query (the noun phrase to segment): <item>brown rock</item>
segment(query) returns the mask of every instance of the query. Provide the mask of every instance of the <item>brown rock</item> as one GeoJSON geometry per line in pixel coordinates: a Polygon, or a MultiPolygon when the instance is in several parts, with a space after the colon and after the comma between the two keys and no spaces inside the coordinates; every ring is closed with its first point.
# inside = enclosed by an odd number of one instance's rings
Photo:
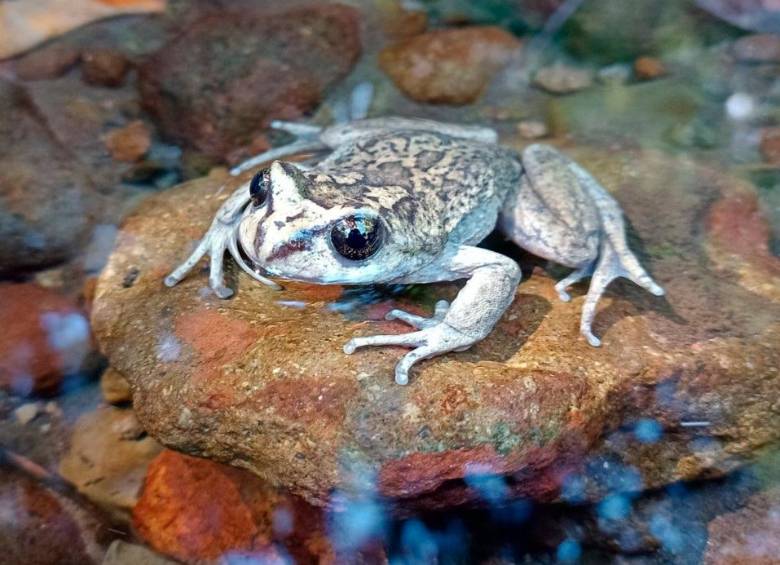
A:
{"type": "Polygon", "coordinates": [[[165,135],[214,158],[223,159],[230,153],[250,144],[272,119],[295,119],[318,104],[325,89],[346,75],[360,54],[358,15],[354,9],[342,5],[313,3],[302,6],[259,6],[233,11],[223,11],[201,18],[149,59],[140,69],[140,87],[145,107],[157,117],[159,126],[165,135]]]}
{"type": "Polygon", "coordinates": [[[110,87],[117,87],[123,84],[127,73],[130,69],[130,63],[122,53],[108,49],[86,49],[81,54],[82,64],[81,62],[82,79],[90,85],[110,87]]]}
{"type": "Polygon", "coordinates": [[[289,552],[297,562],[333,562],[333,554],[325,535],[323,518],[320,511],[288,496],[280,495],[261,480],[247,472],[209,461],[165,450],[151,464],[141,497],[133,513],[133,523],[139,534],[157,551],[186,562],[214,560],[228,552],[239,552],[255,559],[267,559],[271,562],[283,552],[289,552]],[[284,524],[278,522],[282,515],[284,524]]]}
{"type": "Polygon", "coordinates": [[[100,385],[102,394],[105,401],[110,404],[120,404],[132,401],[132,392],[128,381],[118,371],[110,367],[101,375],[100,385]]]}
{"type": "Polygon", "coordinates": [[[735,42],[733,47],[734,53],[737,59],[744,62],[757,63],[773,63],[780,62],[780,36],[773,34],[756,34],[743,37],[735,42]]]}
{"type": "Polygon", "coordinates": [[[15,64],[15,71],[18,78],[30,81],[52,79],[63,75],[80,60],[80,50],[74,46],[66,45],[56,45],[35,50],[19,58],[15,64]]]}
{"type": "Polygon", "coordinates": [[[494,75],[506,65],[513,54],[517,52],[521,45],[520,41],[509,33],[497,27],[476,27],[436,30],[409,38],[386,48],[380,53],[379,62],[381,67],[407,96],[421,102],[456,104],[467,104],[475,101],[487,87],[494,75]]]}
{"type": "Polygon", "coordinates": [[[708,529],[709,537],[703,563],[707,565],[777,565],[780,554],[780,489],[776,488],[753,496],[745,507],[739,510],[719,516],[710,523],[708,529]]]}
{"type": "MultiPolygon", "coordinates": [[[[103,138],[107,124],[124,124],[130,116],[137,116],[140,112],[137,88],[133,84],[111,89],[97,88],[86,88],[78,75],[71,74],[54,81],[42,81],[27,83],[26,87],[37,113],[45,123],[47,129],[68,151],[71,171],[79,162],[87,170],[92,184],[99,195],[91,194],[82,197],[82,203],[92,205],[93,213],[102,224],[118,223],[124,211],[122,205],[128,194],[127,188],[120,186],[125,175],[134,165],[106,158],[106,146],[103,138]]],[[[69,206],[73,206],[80,201],[72,196],[69,206]]],[[[39,160],[33,163],[40,170],[39,160]]],[[[85,247],[81,245],[73,248],[85,247]]]]}
{"type": "Polygon", "coordinates": [[[665,75],[667,71],[662,61],[654,57],[643,56],[635,60],[634,65],[634,73],[638,80],[650,80],[658,78],[665,75]]]}
{"type": "Polygon", "coordinates": [[[0,284],[0,327],[6,328],[0,335],[0,388],[19,394],[51,390],[57,387],[65,376],[73,374],[88,365],[92,360],[93,343],[88,322],[82,311],[72,299],[30,283],[18,284],[0,284]]]}
{"type": "Polygon", "coordinates": [[[714,226],[740,225],[748,219],[766,229],[765,220],[748,206],[732,207],[730,222],[710,220],[709,210],[735,198],[755,196],[752,187],[720,172],[660,152],[577,149],[569,151],[613,192],[624,208],[644,264],[667,290],[667,298],[659,299],[626,282],[616,283],[601,304],[594,329],[605,340],[602,348],[590,348],[577,331],[583,296],[563,304],[557,299],[552,279],[537,269],[520,284],[516,300],[490,335],[467,352],[444,355],[421,364],[406,387],[393,384],[393,368],[404,350],[374,347],[346,357],[340,348],[353,335],[409,331],[404,324],[382,318],[394,306],[429,313],[436,298],[452,299],[458,287],[453,284],[427,285],[424,294],[386,299],[345,311],[340,287],[295,284],[276,292],[233,270],[236,297],[226,302],[205,291],[206,275],[197,270],[172,290],[160,282],[204,232],[222,201],[241,180],[215,175],[150,198],[124,223],[115,252],[99,281],[93,312],[94,328],[111,363],[133,384],[135,409],[147,430],[165,444],[243,467],[319,506],[330,504],[332,490],[350,486],[351,461],[374,476],[379,493],[406,508],[434,508],[473,502],[481,495],[462,480],[476,469],[509,477],[508,494],[543,500],[557,499],[563,478],[578,470],[605,434],[622,424],[631,426],[640,417],[654,418],[665,431],[662,442],[625,448],[647,488],[726,472],[780,438],[780,413],[771,407],[780,393],[779,299],[760,289],[777,288],[776,264],[755,241],[760,230],[732,230],[725,249],[714,226]],[[731,255],[728,263],[710,259],[715,248],[731,255]],[[131,289],[121,283],[130,271],[138,274],[131,289]],[[304,308],[289,308],[290,301],[304,303],[304,308]]]}
{"type": "Polygon", "coordinates": [[[396,39],[406,38],[420,34],[426,31],[428,20],[427,13],[423,10],[409,10],[402,6],[400,1],[396,0],[385,6],[381,14],[382,26],[384,32],[389,38],[396,39]]]}
{"type": "Polygon", "coordinates": [[[32,564],[92,565],[102,563],[108,525],[101,517],[89,509],[80,507],[71,500],[21,474],[2,467],[0,485],[0,498],[3,504],[3,521],[0,530],[0,562],[7,564],[32,564]]]}
{"type": "Polygon", "coordinates": [[[535,75],[533,81],[534,85],[540,87],[548,92],[556,94],[566,94],[574,92],[590,87],[593,82],[593,75],[590,70],[577,68],[558,63],[551,66],[540,69],[535,75]]]}
{"type": "Polygon", "coordinates": [[[74,427],[70,448],[60,464],[59,472],[66,479],[76,486],[78,490],[93,502],[107,511],[117,520],[128,521],[132,510],[137,501],[140,488],[149,464],[161,451],[159,444],[144,432],[132,410],[101,406],[96,410],[81,416],[74,427]]]}
{"type": "Polygon", "coordinates": [[[151,134],[146,124],[140,120],[136,120],[123,127],[114,129],[110,131],[105,135],[104,140],[105,144],[113,159],[120,161],[131,162],[135,162],[141,159],[149,149],[151,145],[151,134]]]}
{"type": "Polygon", "coordinates": [[[760,146],[760,150],[765,161],[771,164],[780,164],[780,127],[770,127],[763,130],[761,134],[760,146]]]}
{"type": "Polygon", "coordinates": [[[90,179],[74,155],[53,136],[49,125],[41,116],[26,90],[0,78],[0,155],[0,275],[47,266],[70,257],[84,242],[89,232],[95,211],[96,195],[90,179]]]}

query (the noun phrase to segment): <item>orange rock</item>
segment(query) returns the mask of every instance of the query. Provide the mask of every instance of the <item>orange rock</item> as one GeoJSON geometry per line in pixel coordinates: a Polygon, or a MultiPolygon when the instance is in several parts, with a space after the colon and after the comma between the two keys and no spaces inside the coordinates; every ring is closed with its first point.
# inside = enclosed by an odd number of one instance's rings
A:
{"type": "Polygon", "coordinates": [[[412,37],[385,48],[380,54],[379,61],[381,67],[407,96],[421,102],[457,104],[466,104],[475,101],[485,89],[495,74],[508,63],[510,57],[521,47],[521,42],[511,34],[497,27],[487,26],[476,26],[467,28],[436,30],[412,37]]]}
{"type": "Polygon", "coordinates": [[[148,151],[151,144],[151,135],[149,130],[145,123],[139,119],[121,128],[114,129],[108,132],[103,139],[106,146],[111,154],[112,158],[118,161],[133,162],[138,161],[148,151]]]}
{"type": "Polygon", "coordinates": [[[74,373],[85,365],[94,347],[87,319],[74,301],[65,296],[31,283],[0,285],[0,327],[4,328],[0,336],[0,388],[23,394],[55,388],[66,375],[74,373]]]}
{"type": "Polygon", "coordinates": [[[333,551],[326,539],[321,512],[292,497],[281,495],[264,482],[250,473],[210,461],[189,456],[168,450],[159,455],[150,466],[140,499],[133,512],[133,523],[139,534],[156,550],[186,562],[218,559],[227,552],[244,554],[273,563],[282,554],[289,553],[299,562],[333,562],[333,551]]]}
{"type": "Polygon", "coordinates": [[[640,80],[651,80],[667,74],[667,71],[662,61],[656,58],[644,56],[638,58],[634,63],[634,70],[636,77],[640,80]]]}

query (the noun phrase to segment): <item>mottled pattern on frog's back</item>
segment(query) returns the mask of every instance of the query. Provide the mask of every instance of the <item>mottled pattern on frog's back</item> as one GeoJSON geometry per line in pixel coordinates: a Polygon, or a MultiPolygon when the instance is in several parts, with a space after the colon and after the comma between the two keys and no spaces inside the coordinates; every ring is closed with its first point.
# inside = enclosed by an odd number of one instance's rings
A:
{"type": "MultiPolygon", "coordinates": [[[[305,175],[312,181],[307,197],[322,207],[344,206],[367,207],[377,210],[397,236],[406,238],[411,244],[441,247],[449,236],[464,240],[460,223],[473,224],[467,220],[472,213],[495,215],[508,192],[518,185],[522,168],[516,156],[511,150],[495,145],[464,140],[433,132],[412,132],[396,131],[354,142],[341,147],[305,175]]],[[[470,228],[480,230],[479,240],[493,228],[492,224],[470,228]]]]}

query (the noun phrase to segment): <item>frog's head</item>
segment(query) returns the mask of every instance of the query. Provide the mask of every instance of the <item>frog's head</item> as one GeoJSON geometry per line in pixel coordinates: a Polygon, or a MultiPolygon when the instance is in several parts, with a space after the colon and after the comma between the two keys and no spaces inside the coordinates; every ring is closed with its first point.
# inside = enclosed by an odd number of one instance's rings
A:
{"type": "Polygon", "coordinates": [[[292,163],[276,161],[272,166],[257,173],[249,184],[251,199],[240,225],[238,235],[240,244],[247,257],[270,275],[288,279],[322,283],[361,284],[379,281],[388,266],[382,263],[389,232],[386,224],[375,210],[364,207],[337,206],[325,208],[308,198],[314,182],[292,163]]]}

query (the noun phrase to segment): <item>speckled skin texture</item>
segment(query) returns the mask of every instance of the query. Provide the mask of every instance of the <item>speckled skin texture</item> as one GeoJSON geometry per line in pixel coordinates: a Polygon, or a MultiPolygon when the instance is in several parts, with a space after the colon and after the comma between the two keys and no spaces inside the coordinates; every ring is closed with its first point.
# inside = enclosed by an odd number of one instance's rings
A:
{"type": "Polygon", "coordinates": [[[461,288],[456,282],[421,285],[403,296],[380,295],[368,303],[357,301],[345,286],[286,283],[282,292],[258,283],[227,260],[227,282],[237,291],[233,299],[221,300],[209,290],[205,263],[173,289],[164,287],[161,280],[199,238],[231,192],[247,182],[252,174],[231,180],[221,173],[151,197],[122,225],[115,250],[99,280],[93,310],[93,329],[111,364],[132,382],[135,409],[147,432],[170,447],[242,467],[319,505],[331,504],[334,489],[353,489],[368,474],[377,493],[404,509],[437,508],[481,502],[480,492],[463,479],[480,470],[506,476],[510,495],[553,501],[570,478],[585,477],[582,466],[604,453],[638,470],[645,489],[725,473],[780,439],[780,351],[779,262],[767,249],[767,226],[760,216],[753,188],[726,175],[665,153],[567,147],[565,151],[590,168],[611,190],[632,222],[632,240],[647,264],[668,289],[668,298],[655,297],[629,282],[618,282],[602,301],[594,327],[605,338],[601,348],[592,348],[579,335],[577,318],[585,298],[585,285],[574,286],[571,303],[558,301],[553,274],[526,264],[526,276],[494,331],[467,351],[455,352],[421,363],[407,387],[396,386],[391,375],[405,348],[370,348],[346,357],[340,347],[354,334],[402,334],[409,326],[384,316],[394,308],[429,316],[436,298],[452,299],[461,288]],[[631,433],[637,418],[654,418],[664,429],[659,443],[639,443],[631,433]],[[689,421],[708,422],[704,427],[685,427],[689,421]]]}
{"type": "Polygon", "coordinates": [[[570,300],[565,287],[591,275],[593,282],[584,305],[580,324],[581,332],[591,345],[601,345],[591,328],[596,306],[610,281],[625,276],[658,296],[664,293],[639,264],[626,243],[622,213],[618,205],[589,173],[551,146],[531,145],[518,154],[497,144],[497,134],[490,129],[392,117],[358,120],[320,130],[293,123],[288,129],[312,133],[332,154],[306,167],[275,160],[253,183],[263,198],[253,197],[250,183],[238,189],[222,207],[195,252],[165,280],[171,286],[180,281],[204,253],[211,254],[211,286],[221,298],[233,293],[222,283],[222,256],[227,248],[242,267],[260,281],[276,287],[265,276],[323,284],[421,283],[469,279],[452,304],[439,302],[431,319],[400,310],[388,312],[388,319],[400,319],[417,330],[403,336],[385,335],[352,338],[343,348],[348,355],[365,346],[401,345],[412,349],[395,367],[396,383],[408,384],[410,367],[424,359],[469,348],[489,334],[511,302],[522,273],[516,263],[502,254],[475,247],[498,225],[509,239],[545,258],[576,269],[556,286],[561,300],[570,300]],[[357,259],[340,251],[330,236],[347,218],[367,218],[380,241],[372,254],[357,259]],[[251,267],[245,264],[240,251],[247,255],[251,267]]]}

